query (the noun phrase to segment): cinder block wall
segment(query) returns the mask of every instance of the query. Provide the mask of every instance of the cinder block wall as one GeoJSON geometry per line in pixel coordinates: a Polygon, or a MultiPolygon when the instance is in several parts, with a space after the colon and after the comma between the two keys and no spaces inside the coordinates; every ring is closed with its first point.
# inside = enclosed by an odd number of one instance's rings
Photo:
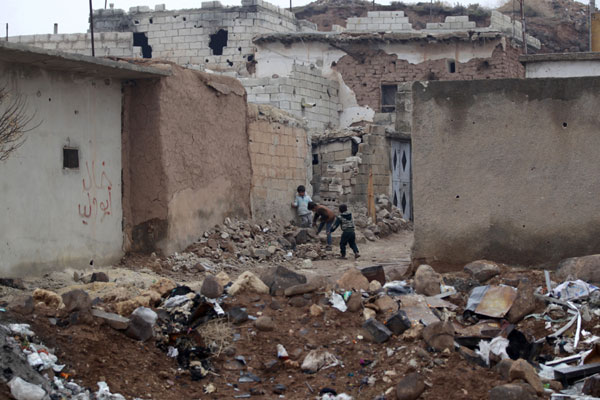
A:
{"type": "Polygon", "coordinates": [[[291,205],[295,195],[297,186],[302,185],[306,186],[312,195],[310,184],[312,172],[310,152],[310,138],[303,123],[292,116],[269,106],[248,104],[248,120],[249,148],[252,167],[252,192],[251,196],[253,217],[259,219],[267,219],[276,216],[288,221],[294,218],[295,212],[291,205]]]}
{"type": "Polygon", "coordinates": [[[413,132],[412,136],[414,228],[415,234],[413,256],[418,260],[462,267],[465,263],[482,258],[511,264],[556,266],[557,261],[569,257],[600,253],[600,190],[598,152],[600,145],[598,110],[600,106],[600,77],[586,78],[489,80],[483,81],[414,83],[413,88],[413,132]]]}
{"type": "MultiPolygon", "coordinates": [[[[9,37],[9,42],[19,43],[32,46],[39,47],[49,50],[57,50],[72,53],[86,55],[91,55],[91,34],[77,33],[75,34],[42,34],[17,36],[9,37]]],[[[141,57],[141,48],[133,46],[133,36],[131,32],[103,32],[94,34],[94,39],[95,55],[101,57],[111,56],[118,57],[141,57]]]]}

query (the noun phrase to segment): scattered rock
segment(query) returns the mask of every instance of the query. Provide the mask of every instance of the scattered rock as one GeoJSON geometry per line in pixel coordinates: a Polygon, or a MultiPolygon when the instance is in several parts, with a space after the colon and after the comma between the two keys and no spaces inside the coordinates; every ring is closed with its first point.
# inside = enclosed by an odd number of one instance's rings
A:
{"type": "Polygon", "coordinates": [[[295,236],[294,235],[295,244],[299,245],[307,243],[309,239],[308,230],[306,229],[302,229],[297,232],[295,236]]]}
{"type": "Polygon", "coordinates": [[[272,300],[269,306],[271,309],[275,310],[279,310],[283,308],[281,304],[281,303],[276,300],[272,300]]]}
{"type": "Polygon", "coordinates": [[[509,378],[511,382],[517,379],[521,379],[525,381],[532,386],[535,391],[538,395],[542,394],[544,392],[544,388],[542,383],[533,366],[523,359],[519,359],[514,362],[509,371],[509,378]]]}
{"type": "Polygon", "coordinates": [[[269,287],[260,279],[256,275],[249,271],[246,271],[242,273],[228,289],[228,293],[231,295],[235,295],[241,292],[247,291],[256,293],[263,294],[269,293],[269,287]]]}
{"type": "Polygon", "coordinates": [[[414,285],[415,291],[419,294],[423,294],[427,296],[433,296],[441,293],[440,284],[443,283],[441,275],[436,272],[431,266],[424,264],[419,266],[415,274],[414,281],[414,285]]]}
{"type": "Polygon", "coordinates": [[[581,257],[569,258],[561,261],[558,266],[557,276],[560,281],[564,281],[568,279],[579,279],[596,285],[600,284],[600,254],[581,257]]]}
{"type": "Polygon", "coordinates": [[[290,297],[289,303],[291,306],[300,308],[303,307],[307,306],[309,304],[309,300],[305,298],[302,296],[295,296],[291,298],[290,297]]]}
{"type": "Polygon", "coordinates": [[[233,307],[228,311],[229,321],[234,324],[238,325],[248,320],[248,316],[247,312],[243,309],[239,307],[233,307]]]}
{"type": "Polygon", "coordinates": [[[365,229],[364,231],[363,229],[363,234],[366,239],[370,241],[374,241],[377,239],[373,231],[369,229],[365,229]]]}
{"type": "Polygon", "coordinates": [[[109,282],[109,279],[108,275],[104,272],[93,272],[91,276],[91,282],[109,282]]]}
{"type": "Polygon", "coordinates": [[[600,374],[597,374],[585,380],[585,382],[582,391],[584,394],[595,397],[600,397],[600,374]]]}
{"type": "Polygon", "coordinates": [[[490,390],[489,400],[532,400],[537,399],[535,392],[529,385],[525,384],[504,384],[506,385],[497,386],[490,390]]]}
{"type": "Polygon", "coordinates": [[[318,305],[314,304],[310,307],[309,311],[311,316],[316,317],[317,317],[323,314],[324,311],[322,307],[318,305]]]}
{"type": "Polygon", "coordinates": [[[200,293],[206,297],[213,299],[217,298],[223,293],[223,288],[216,278],[212,275],[208,274],[205,278],[200,289],[200,293]]]}
{"type": "Polygon", "coordinates": [[[454,347],[454,327],[452,323],[448,321],[445,322],[439,321],[430,324],[423,329],[423,337],[428,346],[435,351],[441,352],[447,349],[452,350],[454,347]]]}
{"type": "Polygon", "coordinates": [[[34,290],[33,294],[33,298],[36,303],[42,302],[47,306],[53,309],[58,309],[62,304],[62,299],[57,293],[47,290],[38,288],[34,290]]]}
{"type": "Polygon", "coordinates": [[[340,279],[337,282],[338,287],[347,290],[353,290],[358,291],[362,290],[367,291],[369,290],[369,282],[367,278],[356,268],[352,268],[344,273],[340,279]]]}
{"type": "Polygon", "coordinates": [[[375,343],[382,343],[387,341],[391,337],[392,333],[385,325],[373,318],[366,320],[362,327],[370,335],[372,339],[375,343]]]}
{"type": "Polygon", "coordinates": [[[149,290],[156,292],[162,297],[166,296],[168,294],[177,287],[177,284],[172,280],[168,278],[161,277],[160,279],[149,287],[149,290]]]}
{"type": "Polygon", "coordinates": [[[423,333],[424,328],[422,324],[418,323],[417,323],[407,330],[402,334],[402,339],[406,341],[414,341],[420,339],[423,333]]]}
{"type": "Polygon", "coordinates": [[[20,278],[0,278],[0,286],[4,286],[22,290],[26,289],[22,279],[20,278]]]}
{"type": "Polygon", "coordinates": [[[396,400],[414,400],[420,397],[425,390],[425,382],[424,377],[420,374],[415,372],[407,375],[401,380],[400,380],[396,386],[396,400]]]}
{"type": "Polygon", "coordinates": [[[291,286],[285,289],[284,292],[285,296],[291,297],[292,296],[316,291],[320,286],[319,280],[315,279],[307,283],[291,286]]]}
{"type": "Polygon", "coordinates": [[[347,306],[347,310],[351,312],[356,312],[362,309],[363,305],[362,304],[362,297],[360,293],[354,292],[353,292],[350,298],[346,304],[347,306]]]}
{"type": "Polygon", "coordinates": [[[458,349],[458,353],[469,363],[480,366],[480,367],[487,368],[488,366],[484,360],[474,351],[466,347],[462,346],[461,345],[458,349]]]}
{"type": "Polygon", "coordinates": [[[216,279],[221,286],[224,287],[230,282],[231,282],[231,280],[229,276],[226,272],[222,271],[216,275],[216,279]]]}
{"type": "Polygon", "coordinates": [[[372,280],[369,284],[369,292],[375,292],[379,291],[382,287],[381,283],[380,282],[376,280],[372,280]]]}
{"type": "Polygon", "coordinates": [[[340,363],[335,356],[327,351],[311,350],[307,355],[303,361],[301,367],[302,371],[309,373],[315,373],[324,367],[337,365],[340,363]]]}
{"type": "Polygon", "coordinates": [[[411,323],[409,318],[403,310],[400,310],[389,318],[386,322],[386,325],[394,335],[399,335],[403,333],[411,327],[411,323]]]}
{"type": "Polygon", "coordinates": [[[145,307],[139,307],[133,311],[129,319],[128,327],[126,331],[126,335],[134,339],[141,341],[145,341],[154,336],[154,328],[158,315],[152,310],[145,307]]]}
{"type": "Polygon", "coordinates": [[[498,362],[494,368],[504,380],[509,380],[509,372],[514,362],[513,360],[509,359],[504,359],[499,362],[498,362]]]}
{"type": "Polygon", "coordinates": [[[91,307],[91,300],[87,292],[80,289],[76,289],[65,293],[62,296],[62,301],[65,305],[64,309],[66,312],[83,311],[89,311],[91,307]]]}
{"type": "Polygon", "coordinates": [[[276,384],[273,386],[273,390],[272,390],[274,394],[283,394],[286,390],[287,389],[285,385],[281,384],[276,384]]]}
{"type": "Polygon", "coordinates": [[[28,295],[21,295],[12,300],[8,307],[9,310],[22,315],[28,315],[34,312],[34,304],[33,297],[28,295]]]}
{"type": "Polygon", "coordinates": [[[307,277],[292,271],[282,266],[278,266],[269,270],[261,276],[262,281],[268,286],[270,295],[280,295],[288,288],[297,285],[307,283],[307,277]]]}
{"type": "Polygon", "coordinates": [[[98,309],[92,309],[91,314],[95,317],[100,319],[114,329],[119,330],[126,330],[129,325],[129,319],[121,316],[121,315],[113,313],[109,313],[98,309]]]}
{"type": "Polygon", "coordinates": [[[495,263],[490,261],[484,260],[479,260],[467,264],[464,268],[465,272],[469,273],[473,279],[477,280],[479,283],[483,283],[487,281],[496,275],[500,274],[500,270],[499,266],[495,263]]]}
{"type": "Polygon", "coordinates": [[[363,315],[365,320],[374,319],[376,316],[376,311],[372,309],[368,308],[364,308],[363,311],[363,315]]]}
{"type": "Polygon", "coordinates": [[[276,328],[274,322],[271,317],[265,316],[260,316],[254,323],[254,325],[258,330],[263,331],[272,331],[276,328]]]}
{"type": "Polygon", "coordinates": [[[534,312],[539,304],[539,300],[534,296],[535,286],[530,283],[525,283],[521,282],[518,287],[517,297],[507,315],[506,318],[510,323],[515,324],[522,320],[525,316],[534,312]]]}
{"type": "Polygon", "coordinates": [[[388,312],[395,313],[398,309],[399,307],[397,301],[393,300],[390,296],[384,295],[386,296],[379,297],[374,303],[379,309],[382,313],[388,312]]]}

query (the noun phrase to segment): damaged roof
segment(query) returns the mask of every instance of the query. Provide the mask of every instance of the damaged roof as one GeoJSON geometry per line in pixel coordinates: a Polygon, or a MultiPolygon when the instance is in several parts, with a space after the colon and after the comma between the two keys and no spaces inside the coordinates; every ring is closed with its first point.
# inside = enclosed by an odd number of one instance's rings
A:
{"type": "Polygon", "coordinates": [[[472,41],[501,38],[505,36],[501,31],[481,30],[444,32],[418,31],[386,33],[373,32],[363,33],[351,33],[347,32],[339,33],[304,32],[290,33],[275,33],[260,35],[254,38],[254,43],[261,44],[261,43],[278,42],[285,44],[290,44],[296,42],[305,42],[307,41],[328,43],[333,45],[348,44],[379,43],[389,43],[419,41],[440,42],[456,40],[465,41],[472,41]]]}
{"type": "Polygon", "coordinates": [[[0,43],[0,62],[4,62],[29,65],[46,69],[95,76],[116,78],[117,79],[138,79],[157,78],[171,75],[170,70],[161,69],[138,65],[125,61],[117,61],[104,58],[69,53],[2,41],[0,43]]]}

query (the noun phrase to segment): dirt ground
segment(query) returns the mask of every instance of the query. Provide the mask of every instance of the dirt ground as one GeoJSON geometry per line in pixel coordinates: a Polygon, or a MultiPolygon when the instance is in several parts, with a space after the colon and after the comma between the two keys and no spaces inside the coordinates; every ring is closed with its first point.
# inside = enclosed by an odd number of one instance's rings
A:
{"type": "MultiPolygon", "coordinates": [[[[225,399],[248,394],[257,399],[278,398],[274,391],[275,385],[285,385],[284,399],[315,399],[322,388],[330,388],[358,399],[395,399],[393,388],[400,378],[409,372],[417,371],[425,375],[427,388],[421,399],[488,399],[490,388],[505,383],[496,371],[468,362],[458,353],[427,353],[423,340],[410,341],[394,336],[386,343],[376,344],[364,339],[362,312],[340,312],[327,304],[326,293],[316,292],[305,295],[303,304],[291,304],[288,298],[267,295],[245,294],[227,298],[223,305],[225,311],[235,306],[246,307],[250,316],[271,316],[276,328],[272,331],[258,331],[250,320],[238,326],[230,325],[238,338],[231,342],[231,348],[210,360],[215,370],[201,380],[194,381],[187,370],[180,369],[174,359],[169,357],[150,340],[142,344],[96,320],[62,327],[39,312],[26,317],[0,312],[1,321],[11,320],[31,323],[33,329],[45,344],[53,348],[61,363],[66,363],[65,372],[71,375],[75,381],[93,390],[97,390],[96,382],[106,380],[113,393],[121,393],[129,399],[135,398],[172,400],[181,399],[225,399]],[[277,360],[276,344],[282,344],[290,354],[291,359],[300,363],[311,349],[326,349],[344,364],[311,374],[302,373],[298,364],[287,365],[277,360]],[[261,382],[239,383],[240,374],[251,372],[260,378],[261,382]],[[309,315],[309,307],[313,304],[321,305],[325,313],[317,317],[309,315]],[[217,390],[208,395],[203,391],[211,382],[217,390]],[[235,360],[243,355],[246,366],[235,360]]],[[[311,268],[298,268],[295,272],[322,277],[334,283],[348,268],[384,265],[387,275],[408,269],[413,232],[403,231],[386,239],[359,245],[362,256],[358,261],[332,259],[313,262],[311,268]]],[[[150,284],[159,277],[144,267],[142,258],[136,258],[134,262],[106,271],[112,279],[142,287],[150,284]]],[[[502,273],[487,283],[516,285],[523,280],[541,286],[543,272],[502,266],[502,273]]],[[[40,278],[24,280],[27,288],[43,287],[54,289],[73,284],[72,270],[40,278]]],[[[530,319],[519,324],[518,328],[540,338],[550,333],[543,322],[530,319]]],[[[201,276],[165,271],[163,275],[169,276],[181,284],[197,287],[201,276]]],[[[468,293],[460,293],[448,299],[460,307],[466,306],[468,293]]],[[[0,306],[18,290],[3,287],[0,306]]],[[[593,333],[600,334],[600,327],[592,321],[584,327],[593,333]]],[[[445,275],[459,281],[467,276],[463,271],[445,275]]],[[[544,346],[546,353],[554,353],[550,344],[544,346]]],[[[0,390],[0,396],[7,393],[4,385],[0,390]]]]}

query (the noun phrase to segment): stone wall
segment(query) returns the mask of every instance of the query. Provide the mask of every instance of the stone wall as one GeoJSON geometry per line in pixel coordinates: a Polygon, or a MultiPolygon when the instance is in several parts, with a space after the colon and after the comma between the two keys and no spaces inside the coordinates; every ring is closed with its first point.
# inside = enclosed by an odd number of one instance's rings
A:
{"type": "Polygon", "coordinates": [[[426,30],[434,30],[438,29],[445,30],[464,30],[469,29],[476,28],[476,23],[473,21],[469,21],[469,16],[446,16],[444,23],[426,23],[426,30]]]}
{"type": "MultiPolygon", "coordinates": [[[[46,34],[28,35],[9,37],[9,42],[11,42],[43,48],[49,50],[56,50],[85,55],[91,55],[91,35],[83,33],[76,33],[74,34],[46,34]]],[[[94,34],[95,55],[101,57],[111,56],[118,57],[141,57],[141,48],[133,46],[133,36],[131,32],[104,32],[94,34]]]]}
{"type": "Polygon", "coordinates": [[[250,217],[250,194],[252,183],[252,171],[248,143],[246,98],[244,89],[236,79],[186,69],[172,65],[173,75],[158,81],[146,81],[125,88],[123,117],[123,180],[125,189],[123,193],[125,249],[137,251],[151,251],[160,250],[167,254],[184,249],[203,233],[229,216],[250,217]]]}
{"type": "Polygon", "coordinates": [[[338,94],[339,84],[335,81],[325,78],[320,69],[313,66],[294,65],[290,77],[274,78],[242,78],[241,81],[248,92],[248,101],[253,103],[268,104],[286,111],[298,118],[306,120],[309,128],[317,129],[334,128],[339,125],[339,113],[341,109],[338,94]]]}
{"type": "Polygon", "coordinates": [[[252,167],[252,214],[254,218],[267,219],[275,216],[288,221],[294,219],[295,211],[291,206],[298,185],[305,185],[311,194],[310,185],[312,170],[310,151],[310,138],[304,125],[292,116],[269,106],[248,104],[248,122],[249,148],[252,167]]]}
{"type": "Polygon", "coordinates": [[[600,195],[598,152],[600,137],[597,133],[599,119],[596,111],[600,106],[600,78],[589,78],[488,80],[484,81],[413,83],[413,117],[412,150],[413,160],[414,242],[413,257],[420,261],[461,266],[475,259],[487,259],[510,264],[555,266],[562,258],[600,253],[600,205],[596,200],[600,195]]]}
{"type": "MultiPolygon", "coordinates": [[[[446,58],[429,60],[418,63],[414,63],[401,59],[395,54],[391,54],[384,51],[365,47],[360,58],[349,54],[339,60],[334,68],[341,73],[345,83],[354,92],[359,105],[368,106],[379,111],[381,107],[381,85],[418,81],[493,79],[524,77],[524,68],[518,59],[520,52],[516,49],[499,39],[495,39],[496,45],[491,56],[487,58],[473,58],[466,62],[446,58]],[[454,63],[454,72],[451,72],[450,62],[454,63]]],[[[434,48],[430,45],[432,53],[434,48]]]]}
{"type": "Polygon", "coordinates": [[[405,16],[403,11],[367,11],[367,17],[356,17],[348,18],[346,27],[348,31],[354,32],[377,31],[389,32],[402,31],[408,31],[412,30],[412,24],[410,24],[408,17],[405,16]]]}

